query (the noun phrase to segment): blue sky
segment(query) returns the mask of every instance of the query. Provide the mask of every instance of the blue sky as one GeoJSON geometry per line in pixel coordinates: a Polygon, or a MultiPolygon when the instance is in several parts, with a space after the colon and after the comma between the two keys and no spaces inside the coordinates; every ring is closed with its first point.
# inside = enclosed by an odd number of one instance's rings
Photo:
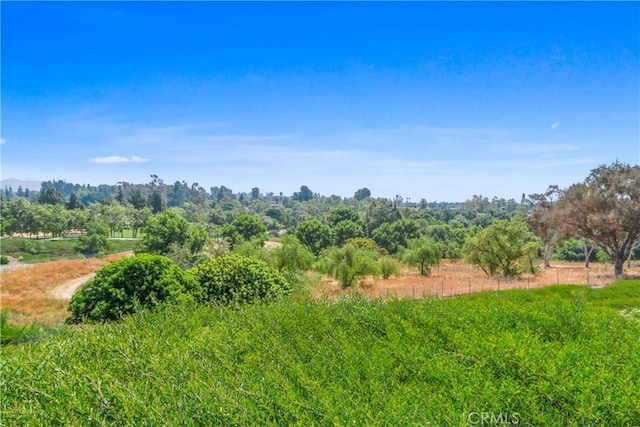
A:
{"type": "Polygon", "coordinates": [[[356,189],[367,186],[374,196],[461,202],[475,194],[512,198],[545,190],[550,183],[565,186],[583,180],[592,168],[618,160],[640,164],[640,3],[610,3],[354,2],[309,3],[241,2],[1,2],[2,178],[47,180],[58,179],[81,183],[148,182],[154,173],[169,183],[182,179],[206,187],[224,185],[240,192],[258,186],[262,192],[291,194],[303,184],[324,195],[352,196],[356,189]]]}

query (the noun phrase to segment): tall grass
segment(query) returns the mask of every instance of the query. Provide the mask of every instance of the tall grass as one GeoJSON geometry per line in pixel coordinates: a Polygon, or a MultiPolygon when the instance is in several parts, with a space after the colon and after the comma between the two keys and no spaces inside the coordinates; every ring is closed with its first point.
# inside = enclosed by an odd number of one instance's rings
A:
{"type": "Polygon", "coordinates": [[[4,349],[1,377],[1,412],[4,425],[336,425],[450,426],[478,424],[479,417],[522,425],[619,426],[640,425],[640,321],[620,315],[621,308],[640,307],[640,281],[619,283],[603,290],[561,286],[528,291],[492,292],[445,300],[371,300],[356,296],[336,301],[304,299],[268,305],[247,306],[238,310],[212,306],[170,308],[137,314],[117,324],[62,328],[60,333],[35,345],[14,346],[4,349]]]}

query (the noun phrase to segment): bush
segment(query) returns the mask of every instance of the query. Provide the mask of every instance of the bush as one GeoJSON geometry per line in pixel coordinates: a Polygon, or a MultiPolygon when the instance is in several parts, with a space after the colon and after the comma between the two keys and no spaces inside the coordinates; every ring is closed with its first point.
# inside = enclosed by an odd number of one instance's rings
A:
{"type": "Polygon", "coordinates": [[[278,299],[290,293],[291,289],[290,285],[282,275],[263,261],[233,253],[219,258],[212,258],[190,270],[203,289],[203,299],[227,305],[232,305],[265,301],[278,299]]]}
{"type": "Polygon", "coordinates": [[[381,258],[379,262],[381,275],[382,275],[383,279],[388,279],[392,276],[398,276],[400,273],[400,267],[397,261],[389,256],[386,256],[381,258]]]}
{"type": "Polygon", "coordinates": [[[1,256],[0,257],[0,265],[4,265],[9,264],[10,261],[8,257],[3,255],[1,256]]]}
{"type": "Polygon", "coordinates": [[[182,270],[169,259],[161,255],[141,254],[135,256],[118,260],[111,263],[99,270],[95,278],[84,285],[80,291],[74,295],[69,305],[69,309],[72,315],[67,321],[71,323],[78,323],[84,321],[112,321],[145,307],[153,307],[166,301],[176,302],[181,301],[190,301],[201,298],[198,285],[190,274],[182,270]]]}

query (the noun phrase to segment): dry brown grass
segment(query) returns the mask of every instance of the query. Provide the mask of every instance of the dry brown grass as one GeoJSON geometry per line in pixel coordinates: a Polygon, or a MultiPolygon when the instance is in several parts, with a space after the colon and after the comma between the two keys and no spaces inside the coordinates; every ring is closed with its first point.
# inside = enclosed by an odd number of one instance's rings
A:
{"type": "Polygon", "coordinates": [[[69,281],[85,276],[94,272],[111,261],[128,255],[128,253],[119,253],[100,258],[65,260],[36,264],[27,268],[13,270],[0,273],[0,307],[10,309],[13,323],[26,323],[35,322],[47,324],[56,324],[61,322],[70,315],[67,309],[68,301],[57,299],[51,294],[54,288],[69,281]]]}
{"type": "MultiPolygon", "coordinates": [[[[605,286],[615,281],[612,264],[592,263],[590,268],[585,268],[583,263],[559,262],[552,263],[552,268],[544,270],[535,275],[527,274],[515,279],[497,278],[490,278],[480,270],[460,261],[456,262],[444,261],[438,269],[434,269],[431,276],[422,276],[414,269],[405,269],[399,277],[375,280],[368,279],[358,287],[357,291],[373,297],[412,297],[416,298],[433,297],[448,297],[468,294],[474,292],[491,291],[516,288],[521,289],[536,288],[556,284],[568,284],[598,286],[605,286]]],[[[352,292],[357,289],[343,290],[335,280],[325,279],[321,284],[315,288],[313,294],[317,297],[323,296],[334,297],[352,292]]],[[[627,275],[640,276],[640,261],[633,261],[631,268],[626,268],[627,275]]]]}

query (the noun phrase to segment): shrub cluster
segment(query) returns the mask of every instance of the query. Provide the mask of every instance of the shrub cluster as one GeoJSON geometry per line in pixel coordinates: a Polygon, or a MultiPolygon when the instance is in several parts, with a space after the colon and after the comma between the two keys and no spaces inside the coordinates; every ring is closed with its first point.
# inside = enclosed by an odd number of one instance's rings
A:
{"type": "Polygon", "coordinates": [[[72,298],[69,309],[72,314],[67,321],[71,323],[79,323],[85,321],[110,321],[117,320],[142,308],[152,308],[164,302],[212,302],[228,305],[266,301],[280,298],[290,293],[291,287],[282,274],[268,266],[265,262],[235,254],[231,254],[220,258],[213,258],[186,272],[165,256],[150,254],[139,254],[134,256],[115,261],[98,271],[95,278],[88,282],[72,298]]]}

